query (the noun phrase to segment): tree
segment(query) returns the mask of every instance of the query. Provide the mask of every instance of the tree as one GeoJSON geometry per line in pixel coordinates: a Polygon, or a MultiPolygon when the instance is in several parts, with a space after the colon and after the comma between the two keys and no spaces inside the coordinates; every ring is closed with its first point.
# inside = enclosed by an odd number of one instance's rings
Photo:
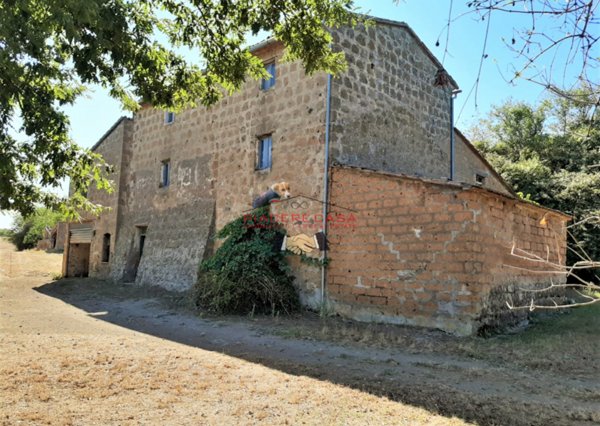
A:
{"type": "MultiPolygon", "coordinates": [[[[592,91],[584,86],[563,97],[557,95],[535,107],[522,103],[507,102],[494,108],[487,118],[471,131],[475,144],[506,181],[526,199],[573,215],[573,223],[568,227],[569,246],[567,254],[568,266],[562,270],[569,275],[570,281],[596,291],[600,291],[600,287],[591,281],[600,282],[596,271],[600,266],[600,196],[600,121],[590,122],[591,111],[595,108],[586,101],[579,101],[592,91]]],[[[563,268],[558,265],[547,265],[553,270],[563,268]]],[[[593,300],[600,299],[600,292],[593,300]]]]}
{"type": "Polygon", "coordinates": [[[11,241],[18,250],[23,250],[33,248],[37,245],[38,241],[42,240],[46,229],[52,229],[60,221],[62,221],[66,218],[61,213],[47,208],[37,208],[34,213],[26,217],[20,216],[16,216],[15,224],[10,237],[11,241]]]}
{"type": "Polygon", "coordinates": [[[70,213],[80,208],[95,208],[83,196],[91,184],[109,190],[108,171],[100,156],[78,147],[68,136],[69,122],[61,107],[72,103],[84,92],[87,85],[98,84],[109,89],[112,96],[120,100],[126,108],[134,111],[142,100],[157,107],[176,110],[201,104],[212,105],[224,94],[239,89],[247,76],[257,79],[267,75],[262,62],[250,53],[246,45],[247,35],[266,31],[285,44],[287,60],[300,60],[309,74],[319,70],[335,73],[344,68],[343,54],[331,51],[329,27],[356,23],[352,0],[270,1],[247,0],[5,0],[0,4],[0,208],[30,214],[38,202],[55,207],[61,200],[42,188],[58,186],[68,176],[76,193],[70,200],[70,213]],[[179,47],[194,49],[202,60],[202,64],[191,64],[173,50],[179,47]]]}
{"type": "MultiPolygon", "coordinates": [[[[466,1],[466,10],[455,11],[455,0],[447,1],[449,9],[447,23],[440,36],[445,33],[445,44],[442,64],[449,51],[451,27],[460,23],[461,18],[475,16],[485,27],[482,39],[482,48],[476,80],[467,96],[467,101],[474,92],[474,103],[478,105],[478,91],[481,80],[484,61],[489,58],[490,30],[493,21],[502,16],[509,16],[512,25],[503,25],[502,41],[515,58],[511,72],[503,77],[509,85],[521,78],[543,87],[550,92],[561,97],[575,96],[572,89],[583,83],[591,90],[585,97],[574,99],[579,102],[586,102],[595,109],[591,118],[598,119],[597,109],[600,104],[600,82],[597,77],[600,60],[598,53],[600,37],[600,21],[597,15],[600,8],[600,0],[571,0],[567,1],[545,0],[474,0],[466,1]]],[[[441,44],[439,38],[435,46],[441,44]]],[[[401,0],[394,0],[399,4],[401,0]]]]}

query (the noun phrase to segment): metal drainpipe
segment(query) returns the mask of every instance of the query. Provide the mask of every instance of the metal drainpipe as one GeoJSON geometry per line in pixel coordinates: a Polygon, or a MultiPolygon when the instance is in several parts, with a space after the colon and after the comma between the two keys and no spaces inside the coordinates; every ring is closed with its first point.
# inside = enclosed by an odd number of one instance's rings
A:
{"type": "MultiPolygon", "coordinates": [[[[327,81],[326,115],[325,132],[325,148],[324,171],[323,202],[323,207],[322,212],[323,216],[322,223],[322,228],[326,241],[327,239],[327,209],[329,193],[328,192],[328,178],[330,130],[331,102],[331,92],[332,78],[331,74],[328,74],[327,81]]],[[[326,296],[325,298],[326,276],[326,268],[323,263],[321,266],[321,308],[325,308],[326,296]]],[[[327,260],[327,250],[325,249],[322,256],[322,261],[327,260]]]]}
{"type": "Polygon", "coordinates": [[[455,180],[455,147],[454,124],[454,100],[461,90],[451,90],[450,93],[450,175],[449,180],[451,181],[455,180]]]}

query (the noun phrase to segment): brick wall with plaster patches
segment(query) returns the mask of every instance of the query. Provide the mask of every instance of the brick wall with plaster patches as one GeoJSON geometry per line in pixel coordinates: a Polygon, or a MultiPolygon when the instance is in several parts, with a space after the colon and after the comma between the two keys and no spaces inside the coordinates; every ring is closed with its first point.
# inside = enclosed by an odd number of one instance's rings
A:
{"type": "MultiPolygon", "coordinates": [[[[336,167],[332,170],[331,203],[356,209],[357,225],[354,229],[331,229],[329,233],[331,262],[328,268],[328,297],[340,314],[360,320],[377,321],[433,327],[459,334],[473,334],[481,327],[496,322],[499,311],[506,309],[505,302],[510,294],[517,295],[520,286],[548,284],[551,276],[537,273],[542,267],[539,263],[518,259],[510,254],[513,243],[519,248],[564,265],[566,248],[565,223],[569,217],[495,193],[478,188],[464,189],[457,185],[432,182],[350,168],[336,167]],[[547,226],[539,224],[546,214],[547,226]]],[[[556,283],[561,277],[553,276],[556,283]]]]}

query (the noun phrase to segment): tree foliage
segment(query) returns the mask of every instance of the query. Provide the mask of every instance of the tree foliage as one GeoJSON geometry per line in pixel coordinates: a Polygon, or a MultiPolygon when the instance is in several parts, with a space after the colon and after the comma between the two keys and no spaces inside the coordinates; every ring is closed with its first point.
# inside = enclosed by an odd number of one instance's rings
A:
{"type": "MultiPolygon", "coordinates": [[[[600,214],[600,122],[591,118],[595,106],[583,100],[592,92],[585,86],[565,96],[555,96],[535,107],[522,103],[507,102],[493,109],[489,116],[471,131],[475,144],[507,182],[524,197],[547,207],[565,212],[573,216],[575,222],[600,214]]],[[[590,221],[571,229],[573,250],[568,253],[571,262],[585,258],[600,259],[600,222],[590,221]]]]}
{"type": "Polygon", "coordinates": [[[45,229],[51,229],[60,221],[66,220],[64,214],[47,208],[36,208],[34,213],[25,217],[21,216],[17,216],[10,238],[12,243],[16,246],[17,250],[23,250],[33,248],[37,245],[38,241],[43,239],[45,229]]]}
{"type": "Polygon", "coordinates": [[[69,121],[62,108],[73,103],[88,85],[95,84],[105,87],[130,110],[138,109],[138,101],[148,102],[159,108],[179,109],[199,104],[212,105],[225,93],[239,89],[247,76],[257,79],[267,75],[262,62],[250,53],[246,43],[248,35],[269,32],[287,47],[286,59],[301,61],[308,73],[320,70],[335,73],[344,68],[343,54],[331,51],[331,34],[325,28],[356,22],[352,0],[266,0],[3,0],[0,4],[0,209],[14,209],[30,215],[37,202],[55,206],[60,200],[41,187],[58,187],[62,180],[69,177],[77,195],[70,200],[73,208],[92,207],[83,196],[92,182],[105,190],[109,186],[105,166],[100,156],[80,148],[68,137],[69,121]],[[190,63],[174,50],[181,47],[192,49],[202,61],[198,64],[190,63]]]}

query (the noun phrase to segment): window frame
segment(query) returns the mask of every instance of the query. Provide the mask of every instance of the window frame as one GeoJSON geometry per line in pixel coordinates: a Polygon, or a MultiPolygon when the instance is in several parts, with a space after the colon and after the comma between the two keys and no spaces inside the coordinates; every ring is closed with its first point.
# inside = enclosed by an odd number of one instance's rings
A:
{"type": "Polygon", "coordinates": [[[164,118],[164,124],[166,125],[170,125],[174,123],[175,121],[175,112],[171,111],[165,111],[164,118]]]}
{"type": "Polygon", "coordinates": [[[270,170],[272,166],[272,161],[273,139],[272,134],[266,134],[258,137],[257,152],[257,158],[255,170],[259,171],[266,170],[270,170]],[[265,143],[268,142],[268,154],[265,162],[265,143]]]}
{"type": "Polygon", "coordinates": [[[160,178],[159,187],[162,188],[167,188],[170,186],[171,180],[170,176],[171,174],[171,161],[170,159],[166,159],[161,161],[160,178]]]}
{"type": "Polygon", "coordinates": [[[267,91],[271,89],[275,86],[276,82],[276,69],[277,69],[275,60],[273,60],[265,63],[265,70],[272,76],[268,79],[264,79],[266,78],[261,79],[260,87],[261,91],[267,91]],[[272,68],[272,72],[268,69],[272,68]]]}
{"type": "Polygon", "coordinates": [[[482,186],[485,185],[488,176],[487,173],[480,172],[476,172],[475,175],[475,184],[478,185],[482,186]]]}

